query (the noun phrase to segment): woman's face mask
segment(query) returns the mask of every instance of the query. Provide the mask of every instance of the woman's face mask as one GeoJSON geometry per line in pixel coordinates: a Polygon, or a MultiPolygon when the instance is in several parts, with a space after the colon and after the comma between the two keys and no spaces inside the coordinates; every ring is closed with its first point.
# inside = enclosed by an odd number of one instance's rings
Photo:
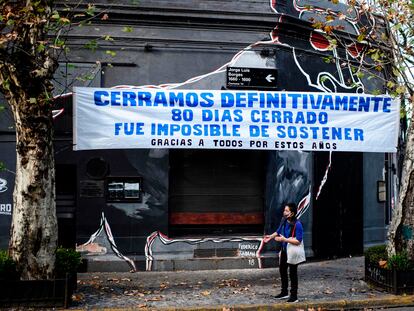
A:
{"type": "Polygon", "coordinates": [[[284,208],[283,215],[285,218],[289,218],[289,217],[293,216],[293,214],[290,210],[289,207],[285,206],[287,207],[284,208]]]}

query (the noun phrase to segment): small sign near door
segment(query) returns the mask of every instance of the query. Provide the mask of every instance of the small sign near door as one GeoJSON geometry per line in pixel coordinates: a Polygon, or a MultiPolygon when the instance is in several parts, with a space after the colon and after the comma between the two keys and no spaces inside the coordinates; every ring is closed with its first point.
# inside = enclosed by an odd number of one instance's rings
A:
{"type": "Polygon", "coordinates": [[[107,198],[107,202],[142,202],[142,177],[108,177],[106,184],[107,198]]]}

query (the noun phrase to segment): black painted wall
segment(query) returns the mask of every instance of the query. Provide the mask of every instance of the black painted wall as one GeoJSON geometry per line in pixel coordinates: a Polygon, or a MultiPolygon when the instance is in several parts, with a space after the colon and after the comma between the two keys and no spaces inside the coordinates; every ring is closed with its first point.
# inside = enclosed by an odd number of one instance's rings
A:
{"type": "MultiPolygon", "coordinates": [[[[218,71],[216,69],[230,62],[232,66],[278,69],[278,90],[342,92],[368,92],[382,88],[381,82],[355,76],[349,66],[356,60],[351,52],[339,47],[337,51],[337,62],[327,63],[325,58],[333,56],[333,51],[326,48],[324,38],[314,34],[311,27],[299,18],[299,13],[292,9],[292,1],[278,1],[274,7],[269,0],[208,1],[182,0],[173,1],[153,0],[142,0],[135,6],[130,0],[118,1],[95,1],[98,10],[109,7],[108,19],[104,21],[99,18],[81,28],[75,28],[68,37],[71,50],[68,60],[62,60],[61,68],[64,73],[56,73],[62,85],[67,85],[69,89],[59,89],[57,93],[70,91],[71,83],[77,74],[90,72],[94,79],[82,83],[76,80],[78,85],[110,87],[117,85],[155,85],[173,83],[180,83],[176,88],[189,89],[226,89],[225,69],[218,71]],[[92,39],[98,40],[99,47],[94,53],[83,46],[92,39]],[[113,36],[114,42],[100,39],[106,35],[113,36]],[[192,82],[181,83],[199,75],[205,75],[192,82]],[[125,25],[133,28],[131,32],[122,31],[125,25]],[[108,49],[117,53],[115,57],[108,55],[108,49]],[[276,11],[290,15],[282,18],[276,11]],[[98,59],[101,63],[98,67],[94,67],[98,59]],[[74,68],[66,63],[76,64],[74,68]],[[66,75],[69,70],[73,76],[66,75]],[[345,62],[346,66],[337,66],[345,62]]],[[[74,218],[77,244],[83,244],[98,229],[103,212],[109,224],[120,252],[143,255],[146,238],[156,230],[168,235],[169,150],[154,150],[72,151],[71,135],[72,131],[70,99],[57,102],[58,108],[65,108],[63,114],[56,118],[56,165],[72,165],[76,167],[75,204],[74,218]],[[83,192],[90,182],[99,189],[105,186],[105,179],[111,176],[141,176],[143,180],[143,203],[107,203],[104,194],[98,192],[89,197],[83,192]],[[96,157],[107,163],[107,171],[101,177],[91,176],[87,171],[88,162],[96,157]]],[[[311,255],[313,247],[322,253],[325,247],[321,245],[318,230],[312,225],[318,215],[314,210],[315,205],[324,210],[329,205],[333,211],[347,210],[346,201],[341,199],[332,205],[329,199],[314,203],[315,189],[319,184],[323,163],[317,165],[317,172],[314,172],[314,154],[302,152],[272,151],[266,154],[264,190],[264,234],[275,230],[280,221],[283,204],[289,201],[298,202],[308,194],[309,189],[313,190],[310,207],[301,219],[305,228],[305,244],[311,255]]],[[[14,140],[10,117],[3,113],[0,124],[0,159],[11,169],[14,165],[14,140]]],[[[328,181],[334,185],[339,181],[344,189],[357,185],[361,187],[362,156],[355,156],[354,177],[345,178],[339,170],[328,181]]],[[[7,245],[8,228],[11,216],[0,215],[0,247],[7,245]]],[[[378,165],[373,165],[373,170],[364,172],[363,180],[364,184],[377,177],[382,168],[381,160],[376,158],[378,165]]],[[[360,210],[374,208],[366,204],[359,192],[354,208],[360,210]]],[[[345,29],[352,34],[357,31],[358,26],[345,20],[345,29]]],[[[9,186],[13,186],[13,173],[0,172],[0,178],[7,178],[9,186]]],[[[10,187],[6,193],[0,193],[0,203],[11,199],[10,187]]],[[[346,165],[347,160],[340,157],[335,157],[335,167],[346,165]]],[[[343,221],[344,230],[356,223],[343,221]]],[[[362,228],[362,215],[358,214],[357,226],[362,228]]],[[[319,6],[324,7],[331,1],[316,1],[319,6]]],[[[336,188],[327,186],[326,191],[333,195],[336,188]]],[[[380,219],[376,223],[370,222],[368,226],[381,226],[380,219]]],[[[268,244],[266,249],[273,252],[275,245],[268,244]]],[[[344,10],[342,3],[338,8],[344,10]]]]}

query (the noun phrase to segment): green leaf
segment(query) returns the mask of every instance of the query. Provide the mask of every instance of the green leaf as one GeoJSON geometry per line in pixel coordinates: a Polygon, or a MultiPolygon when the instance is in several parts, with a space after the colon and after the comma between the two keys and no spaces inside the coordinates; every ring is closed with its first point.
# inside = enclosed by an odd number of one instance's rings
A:
{"type": "Polygon", "coordinates": [[[399,23],[397,24],[395,24],[394,27],[396,31],[400,30],[402,27],[403,26],[399,23]]]}
{"type": "Polygon", "coordinates": [[[97,40],[93,39],[91,40],[87,43],[86,43],[84,47],[91,50],[91,51],[95,52],[96,48],[97,50],[98,45],[97,40]]]}
{"type": "Polygon", "coordinates": [[[45,49],[45,45],[43,44],[39,44],[37,47],[37,52],[40,53],[44,51],[45,49]]]}
{"type": "Polygon", "coordinates": [[[322,22],[316,22],[312,24],[312,27],[316,29],[322,29],[324,26],[322,22]]]}
{"type": "Polygon", "coordinates": [[[403,85],[399,85],[396,89],[396,93],[399,94],[404,94],[406,91],[406,87],[403,85]]]}
{"type": "Polygon", "coordinates": [[[0,112],[4,111],[6,108],[4,105],[0,105],[0,112]]]}
{"type": "Polygon", "coordinates": [[[324,62],[329,64],[330,63],[332,62],[333,58],[334,57],[329,56],[328,57],[324,57],[322,58],[324,62]]]}
{"type": "Polygon", "coordinates": [[[104,35],[103,38],[105,41],[114,41],[114,39],[109,35],[104,35]]]}
{"type": "Polygon", "coordinates": [[[357,38],[358,43],[359,42],[362,42],[365,38],[365,34],[361,33],[357,38]]]}
{"type": "Polygon", "coordinates": [[[32,97],[32,98],[29,99],[30,104],[36,104],[37,103],[37,99],[32,97]]]}
{"type": "Polygon", "coordinates": [[[0,171],[5,170],[5,168],[6,168],[4,163],[2,162],[0,162],[0,171]]]}
{"type": "Polygon", "coordinates": [[[116,52],[114,52],[116,51],[106,50],[105,54],[106,52],[106,54],[112,56],[110,57],[115,57],[116,56],[116,52]]]}
{"type": "Polygon", "coordinates": [[[122,31],[124,32],[128,32],[129,33],[133,31],[133,28],[129,26],[124,26],[126,27],[123,27],[122,31]]]}
{"type": "Polygon", "coordinates": [[[58,47],[63,47],[65,45],[65,41],[64,41],[60,39],[56,38],[54,42],[54,45],[58,47]]]}
{"type": "Polygon", "coordinates": [[[61,25],[68,25],[70,24],[70,20],[67,18],[63,17],[58,20],[61,25]]]}
{"type": "Polygon", "coordinates": [[[5,90],[10,90],[10,82],[8,78],[7,79],[3,81],[2,85],[5,90]]]}
{"type": "Polygon", "coordinates": [[[96,9],[94,5],[89,4],[87,9],[86,9],[85,13],[90,16],[94,16],[95,14],[95,9],[96,9]]]}
{"type": "Polygon", "coordinates": [[[328,49],[331,50],[335,49],[337,47],[337,43],[338,44],[336,39],[330,39],[329,41],[329,45],[328,49]]]}
{"type": "Polygon", "coordinates": [[[380,53],[379,50],[376,50],[372,55],[371,53],[371,57],[374,61],[378,61],[380,57],[380,53]]]}
{"type": "Polygon", "coordinates": [[[60,16],[59,13],[55,11],[52,15],[51,18],[57,20],[61,17],[60,16]]]}
{"type": "Polygon", "coordinates": [[[400,74],[398,70],[396,69],[398,68],[392,68],[393,75],[395,76],[399,76],[400,74]]]}
{"type": "Polygon", "coordinates": [[[394,82],[390,81],[387,82],[387,87],[391,89],[394,88],[395,84],[394,82]]]}
{"type": "Polygon", "coordinates": [[[85,74],[80,76],[79,76],[75,78],[77,80],[83,82],[90,81],[94,79],[94,75],[90,74],[85,74]]]}
{"type": "Polygon", "coordinates": [[[356,76],[359,78],[363,78],[365,75],[363,72],[359,71],[356,73],[356,76]]]}

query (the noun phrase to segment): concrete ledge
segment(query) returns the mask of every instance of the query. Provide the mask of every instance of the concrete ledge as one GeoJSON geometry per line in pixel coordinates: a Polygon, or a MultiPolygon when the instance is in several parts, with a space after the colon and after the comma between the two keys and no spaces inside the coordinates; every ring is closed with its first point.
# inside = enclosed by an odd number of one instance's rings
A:
{"type": "MultiPolygon", "coordinates": [[[[153,261],[151,271],[187,271],[210,270],[233,269],[271,268],[276,266],[276,257],[264,257],[260,259],[261,263],[259,265],[259,259],[255,257],[251,258],[244,257],[212,257],[210,258],[173,259],[175,258],[163,259],[157,259],[153,261]]],[[[111,258],[100,257],[102,258],[84,258],[87,260],[85,272],[128,272],[132,269],[126,262],[118,259],[114,260],[111,258]]],[[[131,258],[133,259],[138,271],[145,271],[146,267],[146,261],[142,258],[131,258]]]]}
{"type": "Polygon", "coordinates": [[[179,259],[161,260],[155,260],[153,263],[152,271],[196,271],[200,270],[243,269],[266,268],[270,267],[274,268],[276,264],[276,258],[260,258],[262,259],[254,258],[230,257],[213,257],[209,258],[196,258],[183,260],[179,259]]]}
{"type": "MultiPolygon", "coordinates": [[[[141,310],[152,310],[175,311],[181,310],[184,311],[191,311],[189,310],[199,311],[203,310],[210,311],[237,310],[249,311],[250,310],[296,310],[300,309],[307,310],[311,308],[318,310],[340,310],[381,307],[401,307],[414,306],[414,295],[409,295],[407,296],[397,296],[382,298],[378,298],[358,300],[344,300],[312,302],[284,303],[275,304],[259,304],[245,305],[222,305],[212,306],[190,307],[182,307],[184,308],[177,307],[157,308],[152,306],[147,308],[138,308],[141,310]]],[[[137,307],[115,308],[98,308],[94,307],[94,310],[108,310],[112,311],[129,310],[137,310],[137,307]]],[[[82,309],[71,309],[74,310],[84,310],[82,309]]]]}
{"type": "Polygon", "coordinates": [[[131,271],[131,268],[126,261],[116,260],[88,260],[86,263],[86,272],[127,272],[131,271]]]}
{"type": "Polygon", "coordinates": [[[222,311],[226,308],[232,310],[295,310],[302,309],[307,310],[310,308],[326,310],[339,310],[354,309],[370,307],[399,307],[414,306],[414,294],[409,296],[394,297],[374,299],[354,300],[343,300],[329,301],[288,303],[284,302],[279,304],[259,305],[240,305],[218,306],[206,306],[194,308],[161,308],[158,310],[193,310],[197,311],[202,310],[213,310],[222,311]]]}

